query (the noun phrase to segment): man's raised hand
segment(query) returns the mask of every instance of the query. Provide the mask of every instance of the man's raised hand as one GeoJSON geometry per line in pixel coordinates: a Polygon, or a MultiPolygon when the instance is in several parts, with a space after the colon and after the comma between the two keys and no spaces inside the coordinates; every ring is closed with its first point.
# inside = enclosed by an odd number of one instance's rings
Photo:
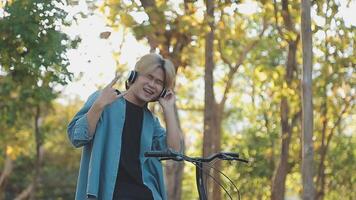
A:
{"type": "Polygon", "coordinates": [[[115,77],[109,84],[104,87],[95,103],[96,104],[102,108],[110,104],[119,98],[120,98],[126,95],[127,91],[123,92],[120,94],[118,94],[117,90],[114,88],[112,87],[116,84],[117,80],[118,82],[119,76],[117,72],[115,75],[115,77]]]}

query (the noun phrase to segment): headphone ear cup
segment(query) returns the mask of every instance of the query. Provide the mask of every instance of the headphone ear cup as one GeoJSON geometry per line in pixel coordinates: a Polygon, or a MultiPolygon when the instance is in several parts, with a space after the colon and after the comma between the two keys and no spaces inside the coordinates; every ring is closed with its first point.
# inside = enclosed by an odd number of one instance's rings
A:
{"type": "Polygon", "coordinates": [[[163,88],[163,89],[159,96],[160,98],[164,98],[167,92],[166,88],[163,88]]]}
{"type": "Polygon", "coordinates": [[[129,89],[129,86],[134,83],[137,77],[138,73],[137,71],[132,70],[132,72],[131,70],[128,78],[125,83],[126,90],[127,89],[129,89]]]}

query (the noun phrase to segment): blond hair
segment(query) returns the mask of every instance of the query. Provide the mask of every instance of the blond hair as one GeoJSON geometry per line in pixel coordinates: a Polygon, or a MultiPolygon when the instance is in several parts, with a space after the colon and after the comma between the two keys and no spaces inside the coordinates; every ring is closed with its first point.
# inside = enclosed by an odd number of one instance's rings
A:
{"type": "Polygon", "coordinates": [[[175,74],[175,68],[173,64],[170,60],[166,59],[165,59],[161,56],[155,53],[151,53],[143,56],[138,60],[135,66],[135,70],[139,73],[146,74],[152,71],[158,67],[163,67],[163,70],[165,75],[164,80],[165,80],[164,87],[168,89],[172,88],[174,84],[175,74]],[[162,64],[163,62],[163,66],[161,66],[162,64]]]}

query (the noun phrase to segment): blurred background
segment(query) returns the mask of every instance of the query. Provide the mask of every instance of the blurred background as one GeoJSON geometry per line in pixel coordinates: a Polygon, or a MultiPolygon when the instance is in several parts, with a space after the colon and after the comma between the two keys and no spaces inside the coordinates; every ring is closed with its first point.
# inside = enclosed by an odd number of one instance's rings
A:
{"type": "MultiPolygon", "coordinates": [[[[249,164],[217,162],[216,167],[225,173],[237,186],[243,199],[302,199],[302,75],[301,2],[294,0],[221,0],[217,1],[187,0],[168,1],[162,0],[0,0],[0,200],[21,199],[74,199],[81,149],[75,149],[67,139],[66,126],[91,93],[109,83],[117,70],[122,75],[115,87],[124,91],[124,82],[139,57],[150,52],[156,52],[173,61],[177,71],[175,90],[177,97],[176,107],[180,126],[184,134],[185,154],[192,156],[208,155],[218,151],[233,151],[250,160],[249,164]]],[[[312,83],[313,113],[312,143],[314,150],[313,165],[309,170],[313,172],[313,182],[315,189],[315,200],[352,199],[356,198],[356,114],[355,110],[356,58],[356,0],[315,0],[310,2],[313,57],[312,83]]],[[[189,164],[164,162],[169,199],[198,199],[195,184],[195,167],[189,164]]],[[[209,196],[216,200],[229,198],[222,190],[209,182],[209,196]]],[[[237,192],[223,176],[216,177],[237,198],[237,192]]],[[[162,119],[159,105],[152,103],[149,107],[162,119]]]]}

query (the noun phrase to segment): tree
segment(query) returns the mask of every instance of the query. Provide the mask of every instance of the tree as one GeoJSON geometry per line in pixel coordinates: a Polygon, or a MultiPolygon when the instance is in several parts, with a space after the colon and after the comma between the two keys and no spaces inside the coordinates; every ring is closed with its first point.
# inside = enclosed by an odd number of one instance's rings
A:
{"type": "Polygon", "coordinates": [[[312,44],[311,21],[310,10],[311,4],[309,0],[303,0],[301,7],[301,32],[303,55],[303,64],[302,93],[302,166],[303,188],[303,200],[313,200],[315,196],[313,180],[314,175],[313,170],[313,137],[313,115],[312,92],[312,54],[312,44]]]}
{"type": "MultiPolygon", "coordinates": [[[[221,169],[237,186],[243,199],[268,199],[272,197],[271,180],[276,179],[276,172],[280,163],[282,138],[281,103],[284,98],[288,104],[288,125],[290,133],[285,181],[285,199],[291,195],[302,197],[301,146],[301,88],[302,46],[297,42],[295,49],[295,68],[288,72],[287,61],[292,59],[290,48],[299,33],[297,19],[300,19],[299,1],[287,1],[295,32],[288,31],[284,18],[286,14],[280,1],[247,1],[256,5],[256,12],[248,14],[241,12],[239,8],[247,3],[233,1],[214,1],[214,34],[212,58],[214,66],[212,73],[214,101],[214,117],[221,116],[220,123],[213,128],[220,137],[219,143],[223,151],[233,151],[251,160],[250,165],[221,162],[221,169]],[[286,80],[292,70],[292,78],[289,84],[286,80]]],[[[29,198],[28,190],[38,199],[73,199],[81,150],[72,149],[66,137],[66,125],[82,103],[78,101],[65,105],[44,101],[43,96],[50,97],[49,93],[36,93],[48,83],[31,79],[44,80],[42,74],[53,70],[37,72],[36,66],[23,61],[35,60],[38,54],[28,57],[31,52],[44,48],[43,56],[50,62],[49,54],[59,48],[47,47],[56,40],[52,39],[45,43],[49,33],[36,37],[34,23],[29,23],[34,16],[22,13],[13,16],[10,24],[8,12],[0,17],[0,143],[0,199],[15,199],[22,192],[29,198]],[[43,46],[24,45],[29,40],[42,42],[43,46]],[[17,49],[27,49],[22,62],[17,49]],[[36,193],[31,189],[33,181],[37,180],[36,193]],[[37,179],[35,179],[35,165],[40,166],[37,179]],[[28,30],[15,32],[13,28],[20,30],[28,30]],[[4,27],[4,18],[8,22],[4,27]],[[32,35],[32,39],[24,39],[32,35]],[[17,45],[21,40],[23,45],[17,45]],[[1,40],[5,37],[10,40],[1,40]]],[[[342,5],[335,1],[312,1],[316,16],[310,21],[313,34],[313,91],[314,123],[313,142],[315,150],[314,159],[316,199],[330,200],[339,198],[352,199],[356,196],[355,186],[356,176],[350,172],[356,171],[355,108],[355,86],[354,75],[356,28],[345,21],[340,14],[342,5]]],[[[163,52],[166,58],[175,59],[178,74],[176,86],[177,106],[183,131],[186,135],[187,154],[200,156],[203,143],[204,110],[210,108],[204,104],[205,37],[211,30],[203,15],[207,10],[203,2],[185,1],[107,1],[100,8],[107,15],[108,24],[125,29],[125,33],[134,34],[138,40],[145,42],[155,51],[163,52]]],[[[165,163],[166,171],[176,175],[168,177],[169,199],[196,199],[198,194],[195,185],[194,166],[187,164],[182,172],[165,163]],[[180,186],[180,176],[183,180],[180,186]]],[[[237,194],[221,176],[221,181],[233,197],[237,194]]],[[[23,11],[29,0],[17,1],[7,5],[21,4],[23,11]]],[[[63,47],[70,47],[70,42],[62,41],[63,47]]],[[[33,9],[37,18],[43,12],[33,9]]],[[[152,104],[153,112],[160,107],[152,104]]],[[[52,72],[62,78],[60,71],[52,72]]],[[[227,195],[222,194],[222,199],[228,199],[227,195]]],[[[118,70],[125,70],[121,64],[118,70]]]]}
{"type": "MultiPolygon", "coordinates": [[[[205,36],[205,62],[204,83],[205,87],[204,92],[204,126],[203,149],[203,156],[207,157],[208,156],[220,150],[220,142],[221,138],[219,129],[220,129],[218,120],[221,120],[221,117],[217,115],[218,113],[214,112],[217,110],[216,106],[214,91],[214,83],[213,72],[215,67],[213,55],[214,55],[214,39],[215,25],[214,10],[215,4],[214,0],[206,0],[206,10],[205,19],[207,26],[208,24],[209,30],[205,36]]],[[[203,182],[207,183],[207,199],[221,199],[221,191],[215,187],[211,187],[212,181],[207,182],[208,176],[204,176],[203,182]]],[[[216,181],[220,181],[218,176],[216,181]]],[[[209,172],[211,170],[203,169],[209,172]]]]}
{"type": "MultiPolygon", "coordinates": [[[[66,12],[61,8],[64,6],[62,1],[52,1],[48,3],[38,0],[30,0],[18,1],[7,1],[3,9],[4,14],[0,21],[0,68],[1,72],[0,79],[0,112],[0,124],[2,125],[1,138],[7,138],[6,134],[11,130],[14,125],[20,126],[20,121],[31,125],[31,118],[35,122],[30,126],[33,130],[35,138],[35,156],[33,164],[34,171],[32,181],[19,197],[26,197],[30,196],[33,200],[39,180],[41,165],[41,150],[43,143],[43,136],[40,129],[43,110],[47,109],[51,102],[59,94],[53,89],[59,85],[65,85],[71,78],[71,73],[67,71],[68,61],[65,56],[66,50],[75,46],[78,41],[71,41],[69,37],[60,31],[60,26],[65,23],[66,12]],[[27,121],[21,120],[25,118],[27,121]]],[[[6,149],[13,149],[16,142],[10,140],[6,140],[5,145],[6,149]]],[[[8,152],[1,152],[5,155],[5,160],[9,160],[8,152]]],[[[8,170],[1,174],[9,177],[8,170]]]]}
{"type": "MultiPolygon", "coordinates": [[[[125,2],[121,1],[106,1],[98,8],[104,12],[105,8],[109,8],[109,13],[107,14],[108,24],[114,27],[118,27],[122,25],[132,31],[137,40],[146,40],[152,52],[158,51],[164,57],[173,61],[177,73],[179,68],[183,68],[189,64],[191,57],[189,54],[190,50],[190,44],[193,40],[193,36],[199,33],[200,27],[196,26],[200,24],[195,15],[196,9],[193,3],[195,2],[185,1],[179,4],[180,12],[177,12],[172,2],[168,1],[142,0],[138,2],[136,1],[125,2]],[[135,20],[135,13],[144,13],[147,18],[141,22],[135,20]]],[[[168,199],[181,199],[181,181],[183,174],[183,163],[178,163],[169,161],[166,166],[166,177],[168,189],[168,199]]],[[[178,112],[176,109],[176,113],[178,116],[178,112]]]]}
{"type": "MultiPolygon", "coordinates": [[[[235,2],[220,2],[216,4],[216,15],[210,4],[215,4],[207,2],[206,26],[209,27],[205,37],[205,93],[204,132],[203,155],[207,156],[212,153],[221,151],[221,144],[223,136],[222,125],[224,120],[228,118],[230,112],[225,110],[229,100],[229,96],[235,91],[233,85],[238,70],[247,59],[251,52],[259,43],[262,39],[268,23],[263,12],[256,12],[254,17],[245,16],[236,9],[231,13],[227,13],[226,9],[240,5],[235,2]],[[223,67],[224,77],[222,80],[215,81],[214,77],[214,73],[220,69],[216,69],[215,62],[219,64],[223,67]],[[219,91],[215,85],[220,85],[220,88],[221,100],[217,101],[215,97],[215,90],[219,91]],[[249,34],[249,31],[255,31],[255,34],[249,34]],[[220,56],[215,56],[214,49],[220,56]],[[215,17],[217,15],[220,17],[215,17]]],[[[209,194],[213,199],[221,199],[221,193],[218,185],[213,185],[208,182],[209,194]]],[[[214,176],[216,180],[220,180],[219,174],[215,169],[214,176]]],[[[216,161],[215,168],[221,170],[221,163],[216,161]]]]}
{"type": "MultiPolygon", "coordinates": [[[[347,166],[347,159],[340,159],[339,164],[331,164],[336,158],[342,158],[345,154],[336,155],[334,151],[339,152],[337,147],[340,141],[348,141],[350,136],[345,133],[346,131],[344,124],[349,120],[352,115],[352,110],[355,104],[355,91],[353,90],[354,84],[350,75],[350,72],[354,71],[355,51],[353,47],[355,38],[355,28],[346,24],[344,20],[340,15],[340,5],[333,1],[317,1],[315,5],[317,15],[326,21],[322,24],[315,22],[315,35],[320,36],[315,38],[315,48],[319,53],[315,57],[317,64],[314,87],[316,92],[315,104],[316,110],[320,110],[315,117],[315,132],[316,137],[315,154],[317,166],[315,166],[316,172],[316,199],[323,199],[332,198],[333,192],[345,194],[344,198],[352,198],[352,194],[348,192],[342,192],[342,186],[333,187],[331,183],[335,184],[334,180],[339,180],[343,176],[337,177],[332,174],[339,174],[342,170],[336,166],[342,163],[347,166]],[[333,171],[328,174],[328,170],[333,171]]],[[[349,183],[353,176],[344,179],[344,183],[349,183]]],[[[353,144],[347,143],[351,146],[353,144]]]]}
{"type": "MultiPolygon", "coordinates": [[[[279,12],[279,7],[276,0],[274,0],[275,26],[279,33],[281,38],[287,43],[287,56],[285,64],[285,81],[282,85],[286,85],[286,89],[292,89],[296,74],[297,70],[297,47],[299,40],[300,36],[295,27],[295,15],[296,7],[299,6],[296,2],[291,2],[287,0],[281,0],[281,6],[282,10],[279,12]],[[283,26],[280,26],[279,22],[279,18],[283,18],[283,26]]],[[[272,181],[272,191],[271,198],[275,200],[283,200],[285,195],[285,183],[287,175],[289,168],[288,162],[290,145],[292,136],[293,128],[296,122],[300,115],[300,110],[295,113],[291,114],[290,103],[287,94],[283,94],[280,104],[281,142],[281,148],[280,159],[272,181]]]]}

